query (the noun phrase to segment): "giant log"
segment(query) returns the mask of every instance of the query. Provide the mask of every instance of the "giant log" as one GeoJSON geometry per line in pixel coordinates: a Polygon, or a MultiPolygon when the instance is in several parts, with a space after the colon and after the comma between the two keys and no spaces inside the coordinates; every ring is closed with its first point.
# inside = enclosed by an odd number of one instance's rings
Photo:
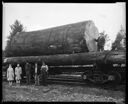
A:
{"type": "Polygon", "coordinates": [[[67,54],[51,55],[39,56],[35,56],[19,57],[13,57],[7,58],[3,61],[6,63],[18,64],[16,63],[24,64],[26,62],[34,63],[37,62],[41,64],[43,60],[47,65],[52,66],[69,65],[84,65],[96,63],[99,64],[121,64],[126,63],[126,52],[124,51],[106,51],[102,52],[95,52],[83,53],[67,54]]]}
{"type": "Polygon", "coordinates": [[[7,53],[6,57],[26,56],[35,56],[46,55],[65,54],[77,53],[97,51],[97,46],[95,41],[94,40],[98,38],[99,33],[98,30],[93,21],[89,20],[90,21],[85,21],[71,24],[65,25],[47,29],[35,31],[25,32],[21,32],[16,34],[11,41],[11,46],[10,50],[7,51],[7,53]]]}

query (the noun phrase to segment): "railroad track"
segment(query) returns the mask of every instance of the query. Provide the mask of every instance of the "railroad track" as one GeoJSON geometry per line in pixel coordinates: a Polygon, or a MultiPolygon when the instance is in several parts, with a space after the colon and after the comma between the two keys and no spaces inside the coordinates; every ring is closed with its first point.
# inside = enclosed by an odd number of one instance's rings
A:
{"type": "MultiPolygon", "coordinates": [[[[49,81],[61,81],[66,82],[64,81],[69,82],[67,81],[72,82],[76,82],[85,83],[85,80],[84,82],[80,74],[70,75],[72,74],[67,75],[69,74],[61,74],[59,75],[50,75],[48,78],[49,81]]],[[[121,83],[121,84],[125,84],[125,81],[121,83]]],[[[86,84],[87,84],[87,83],[86,82],[86,84]]]]}
{"type": "Polygon", "coordinates": [[[82,82],[74,81],[75,82],[68,81],[64,80],[66,81],[60,80],[52,80],[48,79],[48,84],[55,84],[62,85],[75,86],[80,86],[94,88],[95,87],[96,88],[100,88],[108,90],[112,90],[121,91],[125,91],[125,85],[121,85],[123,84],[115,86],[114,87],[112,86],[96,85],[91,83],[87,83],[80,81],[82,82]]]}
{"type": "Polygon", "coordinates": [[[71,81],[67,80],[59,80],[61,79],[57,80],[54,79],[50,80],[52,79],[48,79],[48,83],[53,84],[61,84],[74,85],[86,85],[86,83],[85,83],[81,81],[82,82],[78,81],[73,81],[69,80],[71,81]]]}
{"type": "Polygon", "coordinates": [[[56,75],[58,76],[52,76],[48,77],[48,82],[52,82],[55,83],[53,82],[58,83],[80,83],[85,84],[79,75],[79,77],[74,77],[74,78],[70,76],[60,76],[56,75]]]}
{"type": "Polygon", "coordinates": [[[124,90],[125,86],[125,83],[121,83],[121,84],[116,86],[102,85],[98,85],[91,83],[84,82],[80,76],[78,75],[77,77],[73,76],[75,77],[71,76],[69,76],[63,75],[65,76],[59,75],[61,76],[58,75],[56,76],[50,76],[48,79],[48,84],[56,84],[69,85],[74,86],[72,85],[77,86],[75,85],[80,86],[93,87],[104,88],[102,89],[116,90],[124,90]]]}
{"type": "MultiPolygon", "coordinates": [[[[107,85],[108,86],[104,85],[98,85],[91,83],[86,82],[82,80],[81,75],[74,75],[62,74],[60,75],[50,75],[47,80],[48,84],[60,84],[64,85],[79,86],[94,87],[96,87],[108,89],[113,89],[111,90],[115,89],[113,90],[117,89],[119,90],[123,89],[121,88],[122,86],[125,87],[125,83],[123,82],[119,85],[113,86],[115,87],[111,86],[107,85]]],[[[26,80],[23,81],[22,79],[23,84],[24,83],[26,83],[24,81],[26,80]]],[[[34,79],[32,82],[34,83],[34,79]]]]}

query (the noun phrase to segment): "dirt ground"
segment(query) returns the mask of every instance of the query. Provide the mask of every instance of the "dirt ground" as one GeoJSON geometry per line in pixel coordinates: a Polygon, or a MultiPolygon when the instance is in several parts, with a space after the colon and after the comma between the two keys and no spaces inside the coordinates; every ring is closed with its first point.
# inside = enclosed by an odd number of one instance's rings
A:
{"type": "Polygon", "coordinates": [[[3,82],[3,89],[2,87],[3,93],[3,101],[25,101],[30,102],[28,101],[35,102],[59,102],[57,101],[63,102],[61,101],[68,102],[103,102],[115,102],[123,104],[125,103],[125,91],[115,90],[117,91],[112,90],[108,90],[99,88],[92,87],[86,86],[88,87],[82,86],[77,86],[57,84],[50,84],[47,86],[43,86],[25,85],[18,86],[14,84],[12,85],[14,86],[9,86],[7,82],[3,82]]]}

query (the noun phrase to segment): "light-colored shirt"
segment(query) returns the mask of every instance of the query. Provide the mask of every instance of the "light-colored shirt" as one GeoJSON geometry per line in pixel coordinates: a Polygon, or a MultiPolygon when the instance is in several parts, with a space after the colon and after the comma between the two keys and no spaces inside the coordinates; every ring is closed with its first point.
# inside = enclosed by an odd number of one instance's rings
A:
{"type": "Polygon", "coordinates": [[[16,67],[15,70],[15,74],[17,79],[21,79],[22,69],[21,67],[16,67]]]}
{"type": "Polygon", "coordinates": [[[43,65],[42,64],[41,69],[45,68],[47,72],[48,70],[48,66],[47,65],[43,65]]]}
{"type": "Polygon", "coordinates": [[[9,67],[7,70],[7,80],[14,80],[14,71],[12,67],[9,67]]]}
{"type": "Polygon", "coordinates": [[[35,73],[37,73],[37,67],[35,67],[35,73]]]}

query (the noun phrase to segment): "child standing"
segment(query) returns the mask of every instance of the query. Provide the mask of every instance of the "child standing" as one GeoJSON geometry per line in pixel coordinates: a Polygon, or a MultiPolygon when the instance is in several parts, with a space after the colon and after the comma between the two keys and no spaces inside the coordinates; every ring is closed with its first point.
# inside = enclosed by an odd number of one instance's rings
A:
{"type": "Polygon", "coordinates": [[[22,69],[18,63],[17,66],[15,69],[16,81],[17,84],[20,84],[21,77],[22,71],[22,69]]]}
{"type": "Polygon", "coordinates": [[[9,82],[9,86],[12,86],[12,83],[14,79],[14,71],[10,63],[9,66],[7,70],[7,79],[9,82]]]}

